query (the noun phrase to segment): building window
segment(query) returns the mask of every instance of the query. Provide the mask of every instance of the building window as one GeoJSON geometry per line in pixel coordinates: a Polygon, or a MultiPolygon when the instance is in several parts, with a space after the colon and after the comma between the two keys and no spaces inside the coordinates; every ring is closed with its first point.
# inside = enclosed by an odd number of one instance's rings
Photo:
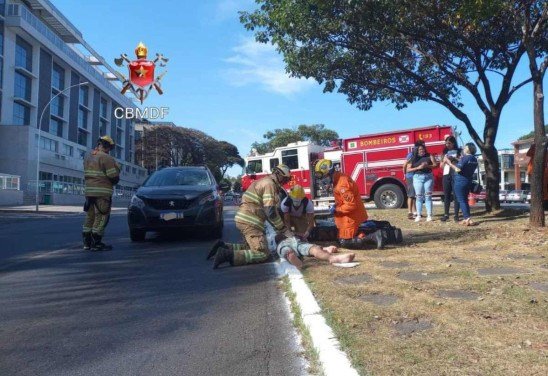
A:
{"type": "Polygon", "coordinates": [[[65,73],[64,69],[62,68],[58,65],[54,63],[53,65],[52,72],[52,87],[60,91],[64,89],[65,73]]]}
{"type": "Polygon", "coordinates": [[[105,120],[101,120],[100,123],[100,136],[108,135],[107,134],[107,122],[105,120]]]}
{"type": "Polygon", "coordinates": [[[73,150],[74,152],[73,146],[67,145],[68,144],[63,144],[63,154],[69,156],[73,157],[73,150]]]}
{"type": "Polygon", "coordinates": [[[80,108],[78,111],[78,124],[77,122],[78,127],[83,129],[87,129],[88,119],[88,114],[86,110],[80,108]]]}
{"type": "Polygon", "coordinates": [[[40,144],[42,149],[47,150],[54,152],[57,152],[57,145],[58,145],[57,141],[55,141],[51,139],[45,137],[41,137],[41,139],[40,144]]]}
{"type": "Polygon", "coordinates": [[[78,154],[79,158],[83,160],[85,158],[86,150],[82,149],[76,149],[78,150],[78,154]]]}
{"type": "Polygon", "coordinates": [[[15,53],[15,63],[16,67],[20,67],[25,69],[30,72],[32,69],[32,46],[17,35],[15,53]]]}
{"type": "Polygon", "coordinates": [[[63,122],[60,120],[53,118],[50,119],[49,133],[57,136],[62,137],[63,135],[63,122]]]}
{"type": "Polygon", "coordinates": [[[28,77],[18,72],[15,72],[14,81],[14,95],[15,97],[24,99],[30,102],[31,98],[31,79],[28,77]]]}
{"type": "Polygon", "coordinates": [[[29,125],[30,121],[30,108],[25,105],[18,103],[14,103],[13,114],[13,121],[14,125],[29,125]]]}
{"type": "Polygon", "coordinates": [[[123,136],[123,131],[117,128],[116,133],[116,143],[121,146],[123,146],[124,142],[123,144],[124,137],[123,136]]]}
{"type": "Polygon", "coordinates": [[[106,118],[107,118],[107,102],[105,99],[101,99],[100,104],[100,113],[101,117],[106,118]]]}
{"type": "MultiPolygon", "coordinates": [[[[3,73],[2,75],[3,69],[3,63],[4,49],[3,51],[4,45],[4,32],[3,34],[4,24],[0,22],[0,87],[2,86],[3,78],[3,73]]],[[[0,9],[2,9],[3,11],[4,6],[3,2],[4,1],[0,0],[0,9]]]]}
{"type": "Polygon", "coordinates": [[[84,106],[88,107],[89,92],[89,88],[86,86],[81,86],[79,90],[79,104],[84,106]]]}
{"type": "Polygon", "coordinates": [[[122,151],[123,149],[119,146],[117,145],[115,149],[115,157],[119,159],[122,159],[122,151]]]}
{"type": "Polygon", "coordinates": [[[81,129],[78,129],[78,144],[82,145],[87,147],[88,133],[85,131],[81,129]]]}
{"type": "Polygon", "coordinates": [[[59,117],[63,118],[64,108],[64,99],[62,96],[58,96],[54,98],[53,99],[50,105],[51,109],[51,114],[55,115],[59,117]]]}

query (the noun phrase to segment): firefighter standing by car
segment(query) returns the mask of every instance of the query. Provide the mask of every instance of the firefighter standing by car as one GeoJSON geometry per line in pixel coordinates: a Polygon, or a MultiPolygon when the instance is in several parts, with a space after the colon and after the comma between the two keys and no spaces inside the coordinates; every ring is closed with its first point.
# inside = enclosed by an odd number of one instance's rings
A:
{"type": "Polygon", "coordinates": [[[339,242],[342,247],[352,249],[360,249],[364,247],[364,242],[369,239],[375,241],[378,249],[384,247],[382,235],[379,231],[377,231],[364,237],[358,237],[358,229],[361,223],[367,220],[368,216],[364,206],[356,183],[348,176],[335,170],[332,161],[327,159],[319,159],[315,165],[315,176],[319,179],[330,179],[333,184],[333,191],[335,203],[329,211],[333,214],[338,233],[339,242]]]}
{"type": "Polygon", "coordinates": [[[226,262],[233,266],[261,263],[267,260],[269,256],[269,251],[265,231],[265,220],[273,226],[277,233],[282,233],[289,238],[295,236],[285,225],[279,213],[280,200],[279,196],[283,190],[283,185],[290,181],[291,176],[289,168],[282,164],[274,168],[271,174],[252,183],[243,195],[239,209],[235,216],[236,227],[240,230],[250,249],[232,249],[221,244],[210,254],[216,252],[213,269],[226,262]]]}
{"type": "Polygon", "coordinates": [[[87,154],[84,160],[85,191],[86,201],[84,208],[87,214],[83,227],[83,234],[84,250],[101,251],[111,250],[112,246],[104,244],[102,240],[104,232],[109,220],[112,202],[113,186],[119,182],[120,169],[114,158],[108,154],[114,148],[115,144],[111,137],[107,136],[103,136],[98,139],[96,148],[92,152],[87,154]]]}

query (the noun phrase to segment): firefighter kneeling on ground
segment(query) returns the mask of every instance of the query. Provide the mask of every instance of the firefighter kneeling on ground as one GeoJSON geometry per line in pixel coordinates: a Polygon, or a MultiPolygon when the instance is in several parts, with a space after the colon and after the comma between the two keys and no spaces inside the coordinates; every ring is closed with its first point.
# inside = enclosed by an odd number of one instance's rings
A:
{"type": "Polygon", "coordinates": [[[291,188],[287,197],[282,200],[281,205],[281,210],[282,210],[286,227],[293,230],[297,236],[306,241],[314,228],[314,206],[311,200],[306,197],[304,189],[300,185],[296,185],[291,188]]]}
{"type": "Polygon", "coordinates": [[[271,174],[252,183],[243,195],[239,209],[235,216],[236,226],[240,231],[249,247],[248,249],[233,249],[219,240],[209,253],[208,258],[215,256],[213,269],[217,269],[219,265],[229,262],[231,266],[235,266],[265,262],[270,254],[265,232],[265,221],[270,222],[277,233],[281,233],[290,238],[294,236],[293,232],[286,227],[279,213],[280,195],[284,190],[283,185],[289,182],[291,177],[289,168],[282,164],[274,168],[271,174]]]}
{"type": "Polygon", "coordinates": [[[112,250],[112,246],[104,244],[102,240],[104,232],[109,220],[112,202],[113,186],[117,184],[119,180],[120,169],[114,158],[108,154],[114,148],[115,144],[111,137],[107,136],[103,136],[97,140],[97,146],[92,152],[87,154],[84,160],[85,191],[86,201],[84,208],[87,214],[83,227],[83,241],[85,250],[100,251],[112,250]]]}
{"type": "Polygon", "coordinates": [[[332,161],[327,159],[321,159],[316,162],[315,167],[315,177],[325,181],[329,180],[333,185],[333,191],[335,203],[330,209],[331,214],[334,215],[335,224],[338,230],[339,243],[341,247],[351,249],[363,249],[365,244],[369,240],[375,241],[378,250],[384,247],[384,242],[380,230],[362,237],[358,235],[358,229],[361,223],[367,220],[368,216],[360,195],[356,183],[348,176],[338,171],[335,171],[332,161]]]}

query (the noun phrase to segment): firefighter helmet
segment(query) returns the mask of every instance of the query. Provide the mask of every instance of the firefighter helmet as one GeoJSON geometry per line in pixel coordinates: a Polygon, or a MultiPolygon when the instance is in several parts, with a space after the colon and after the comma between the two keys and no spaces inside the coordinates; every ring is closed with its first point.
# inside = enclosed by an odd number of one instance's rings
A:
{"type": "Polygon", "coordinates": [[[98,142],[105,143],[107,143],[111,148],[115,146],[115,143],[111,137],[107,135],[103,136],[98,139],[98,142]]]}
{"type": "Polygon", "coordinates": [[[290,170],[288,166],[284,164],[279,164],[279,165],[275,167],[272,169],[272,173],[277,177],[278,181],[280,184],[284,184],[290,181],[291,177],[290,170]]]}
{"type": "Polygon", "coordinates": [[[305,192],[302,186],[298,185],[294,185],[290,190],[289,192],[289,196],[294,202],[299,201],[299,202],[303,199],[305,198],[305,192]]]}
{"type": "Polygon", "coordinates": [[[333,164],[331,160],[325,159],[321,159],[316,162],[315,167],[315,176],[320,179],[322,179],[328,176],[333,170],[333,164]]]}

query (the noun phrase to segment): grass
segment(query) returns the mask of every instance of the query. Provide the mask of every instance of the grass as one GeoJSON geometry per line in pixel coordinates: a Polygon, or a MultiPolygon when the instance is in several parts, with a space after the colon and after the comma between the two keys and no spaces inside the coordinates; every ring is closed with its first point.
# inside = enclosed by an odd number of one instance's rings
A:
{"type": "Polygon", "coordinates": [[[286,274],[281,280],[282,287],[290,303],[290,308],[292,313],[293,325],[299,333],[301,340],[301,345],[304,350],[304,356],[308,363],[308,374],[313,375],[324,376],[323,371],[319,359],[319,355],[313,344],[310,333],[303,321],[301,309],[296,302],[296,295],[291,289],[289,278],[286,274]]]}
{"type": "Polygon", "coordinates": [[[351,269],[337,268],[311,259],[306,261],[303,272],[327,319],[360,374],[389,375],[548,375],[548,294],[532,288],[531,283],[548,283],[548,229],[533,229],[528,226],[527,212],[507,210],[491,214],[477,210],[473,211],[473,219],[480,224],[474,227],[467,227],[451,222],[438,221],[416,223],[407,219],[405,210],[369,210],[370,219],[388,220],[404,231],[404,243],[381,251],[373,250],[357,251],[358,267],[351,269]],[[404,271],[416,271],[422,273],[440,273],[444,278],[417,282],[400,279],[397,275],[404,271]],[[381,306],[359,299],[365,294],[391,294],[399,298],[395,304],[381,306]],[[438,297],[439,290],[458,290],[478,293],[478,299],[462,300],[438,297]],[[345,286],[336,281],[340,277],[365,273],[373,277],[372,282],[345,286]],[[426,321],[431,324],[431,329],[403,334],[397,330],[399,325],[426,321]],[[519,269],[518,273],[499,275],[480,275],[477,270],[501,267],[519,269]],[[389,268],[382,265],[382,261],[409,262],[409,266],[402,268],[389,268]]]}

